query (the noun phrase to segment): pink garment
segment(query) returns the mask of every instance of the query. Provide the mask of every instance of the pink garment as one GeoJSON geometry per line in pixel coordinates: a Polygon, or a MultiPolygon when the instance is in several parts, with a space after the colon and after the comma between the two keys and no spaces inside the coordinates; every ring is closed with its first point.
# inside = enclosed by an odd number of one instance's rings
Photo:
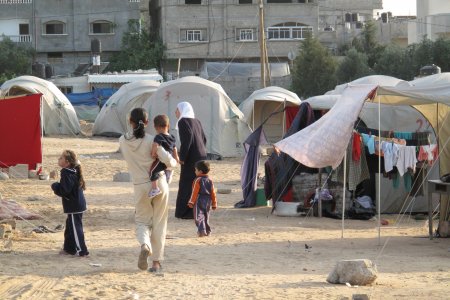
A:
{"type": "Polygon", "coordinates": [[[431,144],[433,145],[428,145],[420,146],[418,158],[418,161],[428,161],[431,165],[437,159],[438,155],[438,148],[436,144],[431,144]]]}

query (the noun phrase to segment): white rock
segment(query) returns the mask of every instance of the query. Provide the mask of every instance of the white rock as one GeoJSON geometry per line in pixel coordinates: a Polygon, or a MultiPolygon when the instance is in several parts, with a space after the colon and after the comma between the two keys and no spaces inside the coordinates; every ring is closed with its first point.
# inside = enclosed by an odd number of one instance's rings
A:
{"type": "Polygon", "coordinates": [[[8,180],[9,178],[8,174],[3,172],[0,172],[0,180],[8,180]]]}
{"type": "Polygon", "coordinates": [[[375,264],[371,260],[365,259],[358,259],[354,260],[345,260],[339,261],[332,272],[328,276],[327,281],[330,283],[337,283],[344,284],[348,283],[352,285],[367,285],[371,284],[376,280],[378,272],[375,264]]]}

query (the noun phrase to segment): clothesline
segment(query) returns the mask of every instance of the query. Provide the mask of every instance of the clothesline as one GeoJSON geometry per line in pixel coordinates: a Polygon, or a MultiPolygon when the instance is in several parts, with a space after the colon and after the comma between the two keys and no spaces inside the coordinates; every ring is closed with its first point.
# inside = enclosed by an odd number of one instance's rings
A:
{"type": "Polygon", "coordinates": [[[378,129],[374,129],[365,127],[357,126],[355,129],[358,133],[363,134],[378,136],[385,138],[395,138],[402,139],[406,141],[406,146],[415,146],[430,145],[430,132],[411,132],[389,131],[379,131],[378,129]]]}

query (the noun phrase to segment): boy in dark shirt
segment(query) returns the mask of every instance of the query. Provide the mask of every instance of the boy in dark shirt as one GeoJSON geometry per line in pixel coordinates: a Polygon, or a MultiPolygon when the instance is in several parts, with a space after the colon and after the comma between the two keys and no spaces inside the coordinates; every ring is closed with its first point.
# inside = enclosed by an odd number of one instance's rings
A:
{"type": "Polygon", "coordinates": [[[161,192],[157,185],[157,180],[159,179],[161,170],[165,172],[167,182],[170,183],[172,178],[172,170],[167,169],[167,167],[164,163],[160,162],[157,156],[157,147],[161,146],[174,157],[174,158],[178,163],[179,159],[177,149],[175,143],[175,137],[169,133],[169,120],[168,116],[164,115],[159,115],[154,118],[154,126],[157,133],[152,144],[151,155],[155,160],[152,164],[149,171],[150,181],[151,179],[152,188],[149,193],[149,197],[153,197],[161,193],[161,192]]]}

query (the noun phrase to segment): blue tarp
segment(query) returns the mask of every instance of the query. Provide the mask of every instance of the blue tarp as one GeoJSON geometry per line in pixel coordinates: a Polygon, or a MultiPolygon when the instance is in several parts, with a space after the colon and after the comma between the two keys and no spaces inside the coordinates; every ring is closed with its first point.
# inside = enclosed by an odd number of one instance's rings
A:
{"type": "Polygon", "coordinates": [[[91,106],[98,106],[102,107],[106,102],[117,90],[112,88],[103,88],[101,89],[96,89],[91,92],[81,93],[73,93],[65,94],[73,106],[78,106],[82,105],[91,106]]]}

